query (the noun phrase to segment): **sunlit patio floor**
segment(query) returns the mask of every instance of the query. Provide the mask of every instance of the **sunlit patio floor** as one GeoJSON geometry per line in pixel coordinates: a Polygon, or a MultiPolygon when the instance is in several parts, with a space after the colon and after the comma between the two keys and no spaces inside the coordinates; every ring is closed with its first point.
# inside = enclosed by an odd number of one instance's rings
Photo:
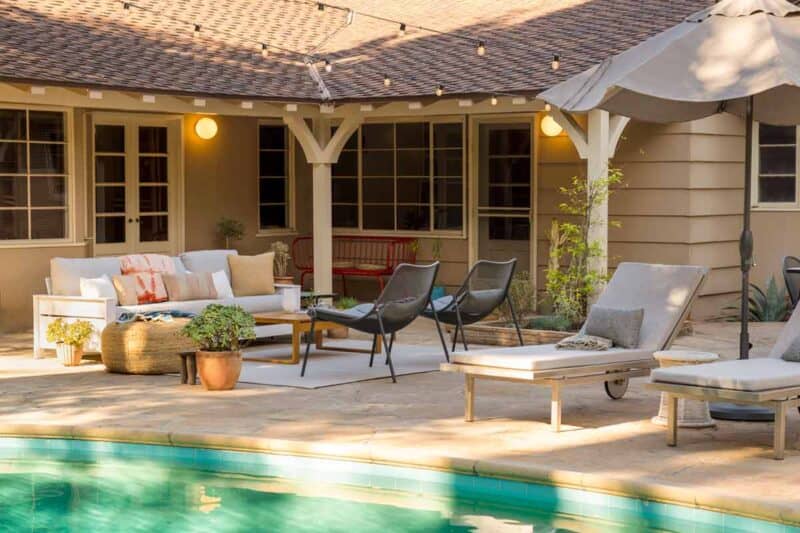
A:
{"type": "MultiPolygon", "coordinates": [[[[0,340],[0,425],[29,424],[153,430],[161,432],[219,434],[319,442],[356,444],[403,453],[437,455],[504,462],[608,476],[622,480],[665,484],[695,494],[743,497],[755,502],[800,506],[800,417],[795,409],[790,412],[786,460],[777,462],[771,458],[772,424],[719,422],[715,429],[681,429],[677,449],[665,446],[665,430],[649,421],[658,410],[659,395],[643,389],[644,379],[636,379],[623,401],[611,401],[598,385],[567,388],[564,394],[564,431],[557,434],[549,431],[549,389],[501,382],[477,382],[476,422],[463,422],[463,377],[438,372],[400,377],[396,385],[385,379],[314,390],[244,385],[231,392],[208,393],[199,387],[180,386],[175,376],[135,376],[107,374],[100,364],[86,363],[74,369],[60,367],[54,359],[33,360],[28,335],[9,335],[0,340]]],[[[738,324],[699,323],[692,335],[680,337],[675,346],[718,351],[725,357],[735,357],[738,324]]],[[[420,319],[398,338],[397,365],[402,365],[402,343],[437,345],[429,322],[420,319]]],[[[775,323],[753,325],[754,354],[764,354],[781,327],[775,323]]]]}

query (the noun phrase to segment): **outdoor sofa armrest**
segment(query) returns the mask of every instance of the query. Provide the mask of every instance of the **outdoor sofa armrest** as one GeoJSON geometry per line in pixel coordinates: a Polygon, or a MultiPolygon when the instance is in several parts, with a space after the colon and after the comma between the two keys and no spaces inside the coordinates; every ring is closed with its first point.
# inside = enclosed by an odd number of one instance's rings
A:
{"type": "Polygon", "coordinates": [[[276,293],[283,295],[282,306],[283,310],[291,312],[299,311],[301,307],[301,286],[293,284],[275,284],[276,293]]]}

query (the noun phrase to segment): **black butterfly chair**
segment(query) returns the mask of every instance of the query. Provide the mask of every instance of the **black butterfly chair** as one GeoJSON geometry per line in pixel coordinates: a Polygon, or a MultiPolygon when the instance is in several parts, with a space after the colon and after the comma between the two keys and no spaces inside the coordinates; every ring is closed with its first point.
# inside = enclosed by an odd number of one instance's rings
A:
{"type": "Polygon", "coordinates": [[[455,326],[456,330],[453,337],[452,349],[454,351],[460,330],[464,349],[468,350],[463,326],[477,322],[489,315],[505,300],[508,304],[521,346],[523,341],[515,310],[508,295],[516,264],[516,258],[505,262],[481,260],[474,265],[456,294],[436,299],[423,312],[423,316],[437,320],[437,325],[440,321],[455,326]]]}
{"type": "Polygon", "coordinates": [[[788,268],[796,268],[800,267],[800,259],[792,256],[787,256],[783,258],[783,275],[788,294],[791,302],[792,308],[796,307],[800,293],[800,272],[789,272],[788,268]]]}
{"type": "MultiPolygon", "coordinates": [[[[311,342],[314,337],[315,324],[316,320],[333,322],[372,335],[372,351],[369,363],[372,367],[379,335],[386,351],[386,362],[389,366],[393,383],[396,379],[391,357],[391,353],[395,337],[395,333],[410,324],[431,302],[431,294],[440,263],[436,262],[430,265],[421,265],[399,264],[377,300],[371,304],[362,304],[346,310],[340,310],[316,306],[309,308],[308,313],[312,317],[309,335],[301,371],[301,377],[305,374],[311,342]],[[391,341],[387,341],[387,335],[391,335],[391,341]]],[[[432,319],[437,320],[440,339],[447,355],[445,340],[434,311],[432,319]]]]}

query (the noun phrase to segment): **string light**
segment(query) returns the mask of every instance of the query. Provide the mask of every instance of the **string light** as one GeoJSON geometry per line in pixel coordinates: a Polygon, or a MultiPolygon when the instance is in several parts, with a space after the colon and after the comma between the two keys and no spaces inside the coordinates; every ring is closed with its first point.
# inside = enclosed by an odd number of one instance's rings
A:
{"type": "Polygon", "coordinates": [[[546,112],[550,112],[551,110],[551,105],[548,103],[546,103],[544,107],[544,109],[546,112]]]}
{"type": "Polygon", "coordinates": [[[560,67],[560,58],[558,54],[554,54],[552,59],[551,66],[552,70],[558,70],[560,67]]]}
{"type": "Polygon", "coordinates": [[[444,89],[443,85],[442,84],[438,84],[435,91],[436,96],[439,97],[443,95],[444,89]]]}
{"type": "Polygon", "coordinates": [[[261,54],[263,58],[267,58],[269,55],[269,51],[268,46],[266,43],[262,43],[261,46],[261,54]]]}
{"type": "Polygon", "coordinates": [[[383,79],[383,83],[385,87],[390,87],[392,83],[392,82],[391,78],[387,75],[384,75],[383,79]]]}
{"type": "Polygon", "coordinates": [[[130,8],[131,6],[129,2],[123,2],[123,10],[124,10],[126,15],[130,13],[130,8]]]}
{"type": "Polygon", "coordinates": [[[317,9],[319,12],[323,12],[325,9],[325,4],[321,2],[318,2],[317,5],[317,9]]]}
{"type": "Polygon", "coordinates": [[[193,35],[194,39],[195,38],[199,37],[201,28],[202,27],[198,24],[194,24],[193,35]]]}
{"type": "Polygon", "coordinates": [[[398,35],[401,37],[405,36],[406,34],[406,25],[405,23],[401,23],[399,27],[398,35]]]}
{"type": "Polygon", "coordinates": [[[324,68],[325,72],[329,73],[332,72],[333,66],[331,62],[327,59],[325,59],[324,62],[324,68]]]}
{"type": "Polygon", "coordinates": [[[484,41],[479,41],[478,43],[477,50],[476,50],[478,55],[480,56],[484,56],[486,52],[486,49],[484,41]]]}
{"type": "Polygon", "coordinates": [[[496,106],[498,103],[498,99],[496,95],[492,95],[490,102],[492,106],[496,106]]]}

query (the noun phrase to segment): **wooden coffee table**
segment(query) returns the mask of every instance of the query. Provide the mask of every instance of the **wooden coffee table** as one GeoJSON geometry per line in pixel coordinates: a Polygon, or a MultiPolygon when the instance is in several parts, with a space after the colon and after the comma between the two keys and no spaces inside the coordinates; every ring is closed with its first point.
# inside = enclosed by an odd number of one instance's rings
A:
{"type": "MultiPolygon", "coordinates": [[[[302,335],[310,331],[311,327],[311,317],[303,311],[297,312],[253,313],[256,325],[265,325],[288,324],[292,325],[292,350],[290,358],[266,358],[248,357],[247,360],[287,364],[298,364],[300,360],[300,352],[302,335]]],[[[318,320],[315,324],[314,341],[316,348],[331,351],[337,351],[361,353],[370,353],[371,349],[348,348],[328,346],[323,345],[323,330],[342,328],[342,325],[331,322],[318,320]]],[[[382,340],[379,336],[375,353],[381,353],[382,340]]]]}

